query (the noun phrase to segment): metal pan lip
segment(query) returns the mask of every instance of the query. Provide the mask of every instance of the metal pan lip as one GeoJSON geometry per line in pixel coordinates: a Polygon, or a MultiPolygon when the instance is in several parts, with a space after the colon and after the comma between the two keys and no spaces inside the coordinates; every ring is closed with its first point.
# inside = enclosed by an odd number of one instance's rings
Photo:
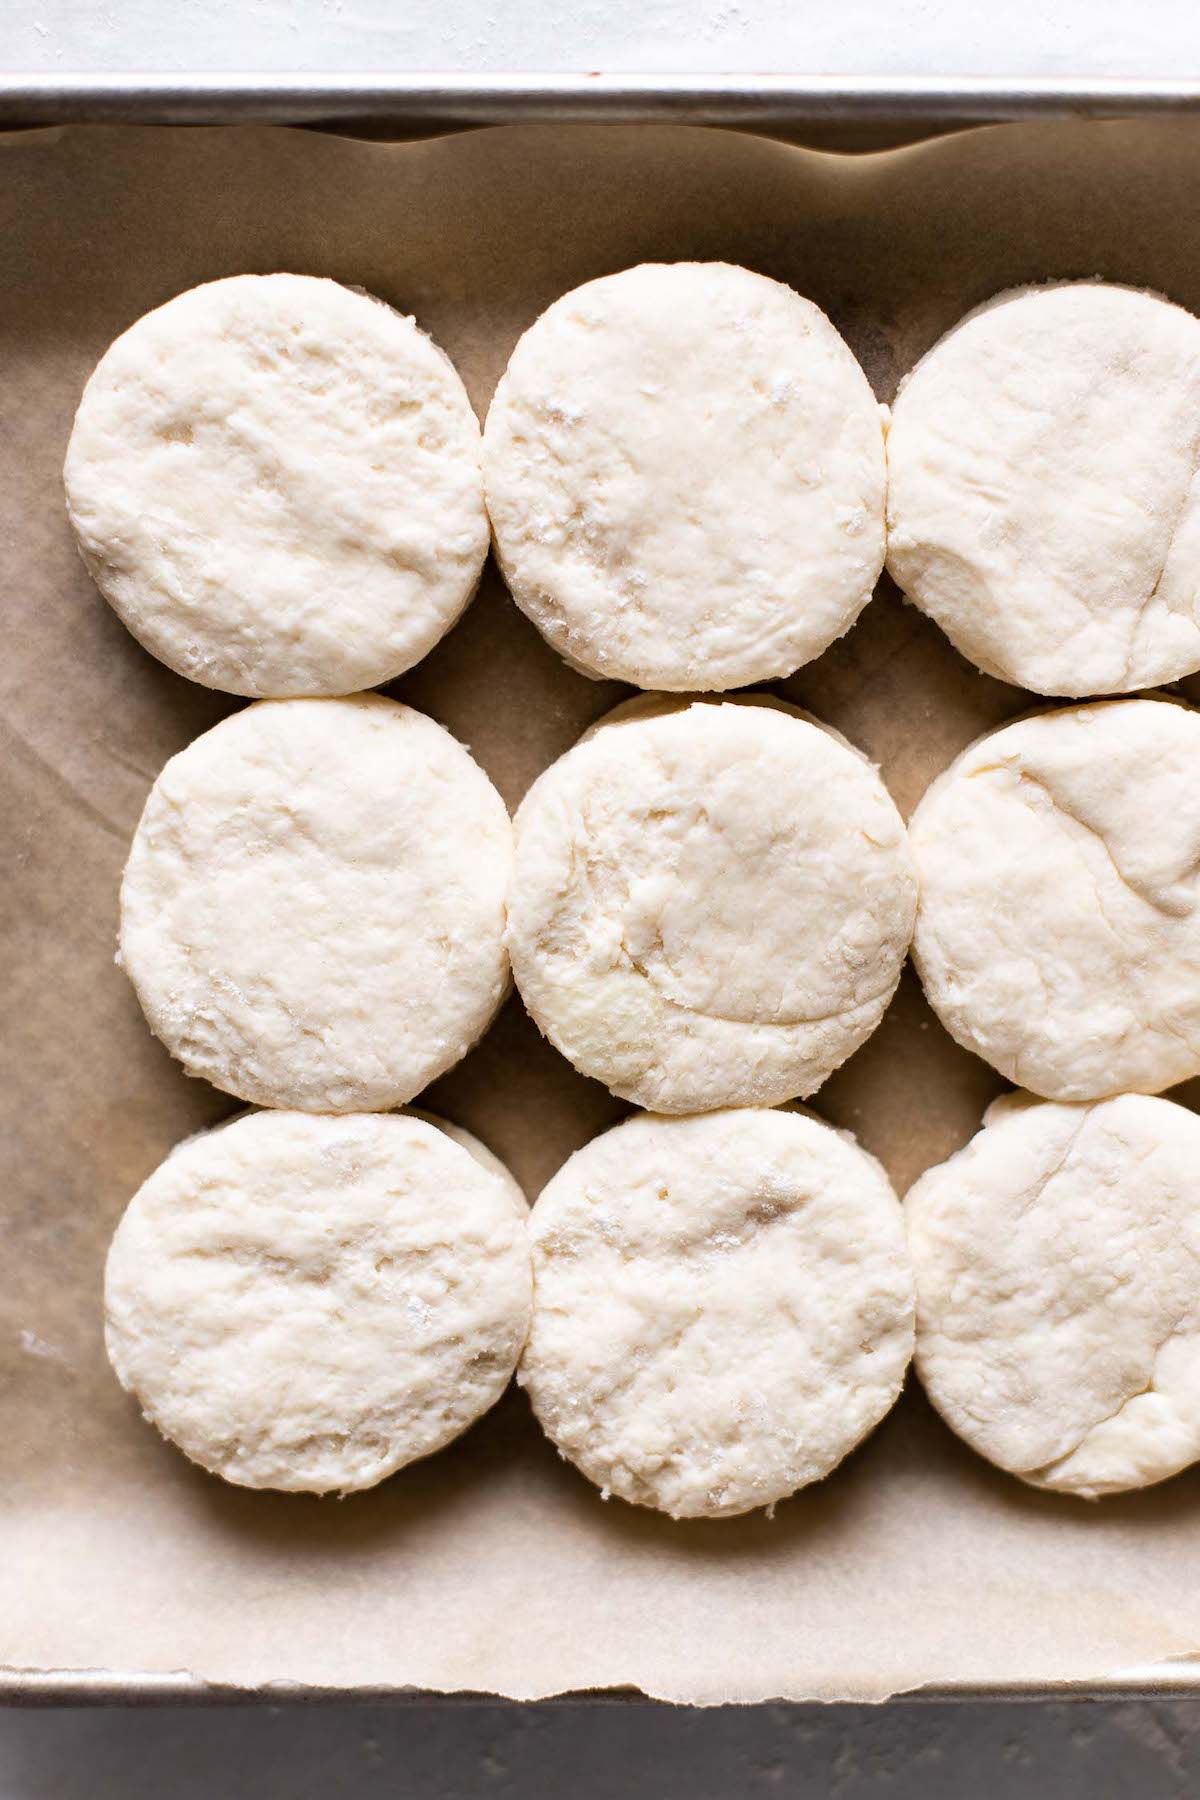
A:
{"type": "MultiPolygon", "coordinates": [[[[184,1672],[76,1670],[17,1670],[0,1670],[0,1704],[26,1706],[228,1705],[232,1704],[311,1705],[369,1702],[385,1704],[523,1706],[529,1703],[488,1692],[438,1692],[401,1686],[324,1687],[280,1680],[247,1687],[211,1682],[184,1672]]],[[[1200,1687],[1200,1663],[1188,1658],[1173,1662],[1133,1667],[1082,1681],[941,1682],[891,1696],[889,1705],[981,1701],[1023,1703],[1045,1700],[1121,1700],[1166,1698],[1195,1693],[1200,1687]]],[[[566,1692],[545,1697],[536,1704],[669,1705],[630,1687],[566,1692]]]]}
{"type": "Polygon", "coordinates": [[[786,74],[685,74],[396,72],[392,73],[63,73],[0,73],[0,129],[75,123],[208,124],[333,124],[369,120],[420,127],[531,122],[670,122],[783,130],[813,123],[910,124],[982,123],[1037,118],[1122,118],[1200,113],[1200,80],[1082,77],[805,76],[786,74]]]}

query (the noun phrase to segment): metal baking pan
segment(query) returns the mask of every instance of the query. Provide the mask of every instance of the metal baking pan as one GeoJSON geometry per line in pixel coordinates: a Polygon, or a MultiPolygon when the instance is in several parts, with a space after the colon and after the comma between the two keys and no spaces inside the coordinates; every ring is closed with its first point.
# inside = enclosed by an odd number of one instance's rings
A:
{"type": "MultiPolygon", "coordinates": [[[[1200,115],[1200,81],[753,76],[396,74],[339,76],[154,74],[0,75],[0,129],[13,130],[75,123],[298,125],[401,139],[511,122],[667,123],[717,126],[851,150],[911,141],[960,127],[1021,120],[1169,118],[1200,115]]],[[[9,1670],[0,1675],[0,1700],[33,1704],[346,1699],[430,1700],[407,1688],[334,1689],[285,1683],[250,1690],[210,1684],[188,1675],[107,1671],[9,1670]]],[[[910,1697],[922,1699],[1135,1696],[1190,1692],[1200,1688],[1200,1660],[1136,1667],[1084,1683],[939,1683],[910,1697]]],[[[611,1689],[596,1699],[637,1698],[611,1689]]]]}
{"type": "Polygon", "coordinates": [[[1034,118],[1120,118],[1180,115],[1200,110],[1200,80],[1100,78],[880,77],[650,74],[646,75],[399,73],[301,76],[269,72],[250,74],[0,74],[0,126],[7,128],[65,123],[379,125],[399,136],[415,131],[520,122],[675,122],[790,134],[815,127],[870,128],[904,136],[921,127],[932,129],[1034,118]]]}

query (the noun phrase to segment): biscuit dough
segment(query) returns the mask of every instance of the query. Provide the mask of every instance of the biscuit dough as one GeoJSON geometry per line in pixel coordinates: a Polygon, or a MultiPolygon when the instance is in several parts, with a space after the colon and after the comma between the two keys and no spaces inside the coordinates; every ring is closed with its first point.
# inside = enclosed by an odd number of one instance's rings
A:
{"type": "Polygon", "coordinates": [[[681,1517],[730,1516],[773,1503],[829,1473],[892,1406],[913,1350],[913,1299],[900,1208],[879,1164],[846,1135],[801,1112],[746,1109],[681,1119],[639,1114],[579,1150],[549,1183],[531,1212],[535,1311],[518,1375],[546,1432],[564,1455],[605,1492],[681,1517]]]}
{"type": "Polygon", "coordinates": [[[921,889],[912,953],[928,998],[951,1034],[1016,1084],[1052,1099],[1082,1101],[1127,1091],[1156,1092],[1200,1071],[1200,714],[1172,701],[1144,697],[1059,709],[1019,720],[972,743],[928,790],[909,823],[921,889]]]}
{"type": "Polygon", "coordinates": [[[208,686],[255,697],[346,694],[377,685],[414,665],[454,623],[477,586],[487,546],[478,425],[460,379],[446,357],[412,321],[373,298],[322,278],[240,275],[192,289],[141,318],[111,346],[87,384],[75,422],[64,469],[69,514],[85,562],[105,596],[140,643],[172,669],[208,686]]]}
{"type": "Polygon", "coordinates": [[[1171,1101],[1129,1094],[1082,1107],[1043,1102],[1019,1094],[994,1104],[969,1146],[919,1179],[904,1203],[917,1296],[917,1365],[926,1393],[948,1424],[978,1453],[1030,1483],[1092,1498],[1161,1481],[1200,1458],[1200,1118],[1171,1101]]]}
{"type": "Polygon", "coordinates": [[[450,1442],[497,1400],[508,1382],[527,1333],[531,1290],[527,1211],[512,1182],[431,1122],[397,1115],[324,1117],[291,1112],[255,1112],[182,1143],[139,1190],[116,1230],[105,1271],[106,1344],[114,1370],[153,1424],[194,1461],[240,1486],[317,1492],[363,1489],[450,1442]]]}
{"type": "Polygon", "coordinates": [[[771,1105],[813,1091],[876,1027],[895,989],[910,939],[917,891],[904,826],[875,769],[845,740],[782,703],[759,699],[689,701],[647,696],[619,708],[539,778],[519,808],[507,938],[522,999],[543,1032],[576,1067],[638,1105],[673,1114],[733,1105],[771,1105]]]}
{"type": "Polygon", "coordinates": [[[135,836],[121,889],[120,956],[153,1030],[191,1073],[251,1102],[321,1112],[380,1111],[407,1101],[463,1056],[486,1028],[508,989],[508,962],[502,935],[512,852],[512,829],[502,800],[463,746],[432,719],[381,696],[261,702],[227,718],[169,761],[153,787],[135,836]]]}
{"type": "Polygon", "coordinates": [[[1200,320],[1156,295],[1090,281],[1016,290],[975,311],[936,345],[901,384],[889,427],[888,568],[899,585],[980,669],[1040,693],[1067,696],[1125,692],[1175,680],[1200,665],[1200,320]]]}
{"type": "Polygon", "coordinates": [[[872,594],[884,555],[885,463],[881,412],[857,360],[822,311],[783,284],[722,262],[643,265],[587,283],[559,299],[520,339],[494,397],[483,434],[487,501],[501,568],[516,600],[558,652],[583,673],[671,691],[719,690],[783,676],[817,656],[850,627],[872,594]]]}

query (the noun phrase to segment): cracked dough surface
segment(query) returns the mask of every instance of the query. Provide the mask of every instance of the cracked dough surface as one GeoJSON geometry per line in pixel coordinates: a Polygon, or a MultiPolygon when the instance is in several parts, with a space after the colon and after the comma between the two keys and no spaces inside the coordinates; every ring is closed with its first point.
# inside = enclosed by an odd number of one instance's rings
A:
{"type": "Polygon", "coordinates": [[[518,1375],[545,1430],[562,1453],[605,1492],[682,1517],[730,1516],[773,1503],[829,1473],[890,1408],[899,1393],[913,1346],[913,1299],[900,1208],[880,1165],[848,1136],[799,1111],[734,1110],[681,1119],[639,1114],[576,1152],[543,1191],[531,1214],[534,1273],[534,1318],[518,1375]]]}
{"type": "Polygon", "coordinates": [[[812,659],[849,628],[871,595],[884,559],[885,464],[881,413],[859,364],[823,312],[788,287],[745,269],[721,263],[647,264],[589,282],[556,301],[521,338],[496,391],[483,433],[487,499],[501,568],[517,602],[565,659],[584,673],[672,691],[718,690],[783,676],[812,659]]]}
{"type": "Polygon", "coordinates": [[[503,940],[505,894],[511,867],[513,832],[502,800],[465,748],[438,724],[411,708],[376,695],[346,699],[263,701],[229,717],[169,761],[151,791],[131,848],[121,891],[120,956],[154,1032],[191,1073],[251,1102],[321,1112],[380,1111],[407,1101],[462,1057],[487,1027],[508,988],[508,962],[503,940]]]}
{"type": "Polygon", "coordinates": [[[927,792],[910,821],[909,836],[921,886],[912,954],[929,1000],[952,1035],[1018,1085],[1053,1099],[1080,1101],[1131,1090],[1155,1093],[1200,1071],[1200,714],[1182,704],[1146,697],[1060,709],[1019,720],[971,744],[927,792]]]}
{"type": "Polygon", "coordinates": [[[172,669],[208,686],[255,697],[343,694],[378,685],[414,665],[453,624],[477,586],[487,546],[478,425],[458,373],[416,324],[381,302],[326,279],[276,274],[235,276],[190,290],[140,319],[111,346],[87,384],[76,419],[64,470],[69,513],[85,563],[105,596],[140,643],[172,669]]]}
{"type": "Polygon", "coordinates": [[[576,1067],[634,1103],[665,1113],[693,1112],[731,1105],[769,1105],[812,1092],[875,1029],[895,989],[911,935],[916,887],[903,824],[874,767],[843,739],[780,702],[754,698],[691,701],[645,696],[615,710],[537,780],[519,809],[507,938],[522,999],[542,1031],[576,1067]]]}
{"type": "Polygon", "coordinates": [[[963,1151],[921,1177],[904,1203],[917,1293],[917,1367],[926,1392],[947,1423],[979,1454],[1036,1485],[1092,1498],[1161,1481],[1200,1458],[1200,1118],[1170,1101],[1131,1094],[1085,1106],[1068,1106],[1014,1094],[989,1108],[980,1132],[963,1151]]]}
{"type": "Polygon", "coordinates": [[[183,1142],[138,1191],[118,1227],[108,1256],[105,1292],[107,1351],[117,1375],[158,1429],[194,1461],[240,1486],[317,1492],[363,1489],[450,1442],[501,1396],[528,1332],[531,1285],[526,1208],[514,1181],[475,1141],[411,1117],[257,1112],[183,1142]]]}
{"type": "Polygon", "coordinates": [[[977,310],[936,345],[901,384],[889,426],[888,568],[910,599],[935,619],[959,650],[982,670],[1043,694],[1068,696],[1129,691],[1171,681],[1200,665],[1200,320],[1156,295],[1085,281],[1014,291],[977,310]]]}

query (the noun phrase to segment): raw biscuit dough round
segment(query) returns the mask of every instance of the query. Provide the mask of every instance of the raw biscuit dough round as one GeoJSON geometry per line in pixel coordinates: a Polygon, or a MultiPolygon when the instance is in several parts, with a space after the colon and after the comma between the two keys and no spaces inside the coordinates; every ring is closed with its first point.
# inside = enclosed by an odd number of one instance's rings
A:
{"type": "Polygon", "coordinates": [[[503,909],[512,860],[512,830],[502,799],[462,745],[425,715],[381,696],[260,702],[224,720],[169,761],[153,787],[135,836],[121,889],[120,956],[153,1030],[191,1073],[251,1102],[319,1112],[376,1111],[404,1103],[463,1056],[485,1030],[508,989],[503,909]]]}
{"type": "Polygon", "coordinates": [[[255,1112],[180,1144],[138,1192],[116,1230],[105,1271],[106,1345],[115,1372],[157,1428],[198,1464],[240,1486],[318,1492],[364,1489],[452,1441],[497,1400],[508,1382],[527,1334],[531,1293],[527,1210],[513,1182],[430,1121],[395,1115],[316,1116],[294,1112],[255,1112]]]}
{"type": "Polygon", "coordinates": [[[917,1295],[917,1369],[928,1396],[951,1428],[982,1456],[1030,1483],[1091,1499],[1163,1480],[1200,1458],[1200,1118],[1174,1102],[1132,1094],[1085,1105],[1064,1105],[1013,1094],[993,1106],[969,1146],[919,1179],[904,1203],[917,1295]]]}
{"type": "Polygon", "coordinates": [[[1156,295],[1092,281],[1017,290],[974,312],[936,345],[901,384],[889,425],[888,568],[899,585],[980,669],[1040,693],[1071,696],[1129,691],[1171,681],[1200,665],[1200,320],[1156,295]]]}
{"type": "Polygon", "coordinates": [[[251,696],[339,695],[375,686],[416,664],[454,623],[476,589],[487,547],[478,424],[457,371],[415,323],[372,297],[322,278],[279,274],[234,276],[188,291],[138,320],[108,350],[84,390],[65,462],[68,508],[85,564],[134,637],[173,670],[211,687],[251,696]]]}
{"type": "Polygon", "coordinates": [[[604,1492],[681,1517],[730,1516],[773,1503],[829,1473],[890,1409],[901,1388],[914,1343],[912,1287],[899,1204],[879,1164],[846,1135],[796,1111],[730,1110],[685,1119],[639,1114],[578,1151],[550,1182],[531,1211],[535,1309],[518,1375],[549,1438],[604,1492]]]}
{"type": "Polygon", "coordinates": [[[556,301],[521,338],[497,389],[483,431],[486,492],[500,566],[518,604],[565,659],[584,673],[672,691],[719,690],[782,676],[812,659],[849,628],[872,594],[884,557],[885,459],[881,411],[853,354],[821,310],[781,283],[723,263],[645,264],[589,282],[556,301]]]}
{"type": "Polygon", "coordinates": [[[754,697],[720,701],[646,696],[620,707],[539,778],[518,810],[507,936],[518,988],[538,1027],[577,1068],[638,1105],[673,1114],[734,1105],[768,1106],[813,1091],[876,1027],[896,987],[910,938],[917,891],[903,824],[876,770],[841,737],[780,702],[754,697]]]}
{"type": "Polygon", "coordinates": [[[972,743],[929,789],[910,820],[909,837],[921,887],[912,953],[928,998],[951,1035],[1015,1083],[1051,1099],[1083,1101],[1127,1091],[1156,1092],[1200,1072],[1200,714],[1164,699],[1137,698],[1059,709],[1018,720],[972,743]]]}

